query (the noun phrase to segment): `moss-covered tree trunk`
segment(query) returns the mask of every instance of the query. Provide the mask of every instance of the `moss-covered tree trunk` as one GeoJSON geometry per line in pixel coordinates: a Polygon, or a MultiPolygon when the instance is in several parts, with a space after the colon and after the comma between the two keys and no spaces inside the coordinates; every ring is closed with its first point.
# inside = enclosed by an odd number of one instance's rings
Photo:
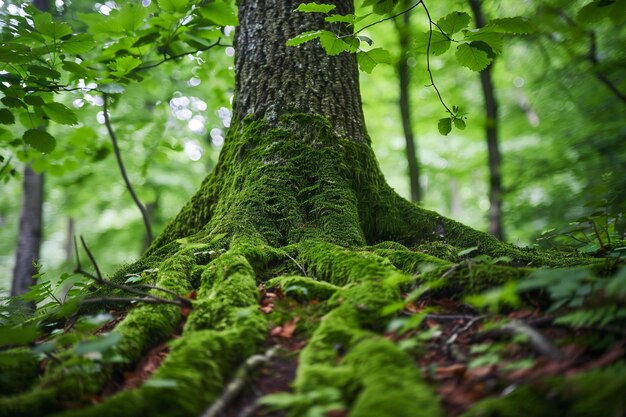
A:
{"type": "MultiPolygon", "coordinates": [[[[427,277],[441,279],[440,291],[457,291],[500,283],[527,274],[527,268],[457,263],[459,248],[477,247],[478,254],[507,255],[523,265],[559,265],[571,262],[564,256],[550,256],[505,245],[492,237],[425,210],[399,197],[385,182],[372,152],[361,109],[357,66],[353,54],[328,57],[316,41],[288,48],[285,41],[301,32],[325,27],[318,14],[293,12],[301,0],[243,0],[239,2],[240,25],[236,35],[236,91],[233,121],[217,165],[198,191],[139,261],[122,269],[110,279],[125,282],[127,273],[143,273],[171,293],[154,292],[163,297],[197,291],[190,314],[169,304],[142,305],[129,309],[114,330],[122,337],[115,349],[128,361],[124,365],[81,363],[71,351],[46,365],[46,372],[38,376],[38,361],[26,360],[3,366],[2,391],[14,394],[0,398],[0,416],[21,416],[54,414],[77,416],[195,416],[216,400],[237,368],[250,356],[261,350],[267,336],[268,320],[259,307],[259,286],[305,288],[309,297],[321,300],[326,313],[301,354],[294,389],[301,393],[326,392],[315,406],[344,406],[352,417],[440,416],[440,407],[432,389],[424,383],[413,358],[381,334],[391,318],[384,308],[401,302],[401,289],[427,277]],[[148,351],[175,336],[167,357],[147,382],[135,389],[123,389],[122,372],[133,369],[148,351]],[[430,267],[420,275],[420,264],[430,267]]],[[[353,13],[350,0],[335,0],[338,14],[353,13]]]]}

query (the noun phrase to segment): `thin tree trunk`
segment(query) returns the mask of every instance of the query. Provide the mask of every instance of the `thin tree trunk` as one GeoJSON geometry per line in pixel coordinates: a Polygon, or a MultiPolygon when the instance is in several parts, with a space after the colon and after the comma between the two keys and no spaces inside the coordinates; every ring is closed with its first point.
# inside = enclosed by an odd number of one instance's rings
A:
{"type": "Polygon", "coordinates": [[[23,203],[20,218],[19,233],[16,254],[16,260],[11,291],[11,295],[20,295],[28,291],[29,287],[33,284],[33,276],[38,272],[32,262],[39,258],[39,253],[42,237],[42,215],[44,180],[43,175],[38,174],[28,165],[24,168],[23,191],[23,203]]]}
{"type": "MultiPolygon", "coordinates": [[[[502,222],[502,189],[501,166],[501,157],[498,140],[498,104],[495,96],[494,85],[492,78],[492,72],[493,64],[490,64],[485,70],[480,73],[480,78],[484,98],[486,114],[486,122],[485,126],[488,152],[488,160],[490,176],[489,193],[490,206],[489,213],[489,232],[500,240],[504,240],[504,234],[502,222]]],[[[482,5],[481,0],[468,0],[474,15],[475,24],[479,28],[485,26],[485,21],[482,10],[482,5]]]]}
{"type": "MultiPolygon", "coordinates": [[[[44,182],[43,174],[38,174],[28,165],[24,168],[23,191],[23,201],[21,213],[16,254],[16,259],[11,290],[11,295],[20,295],[26,292],[33,283],[33,276],[38,272],[33,264],[39,257],[42,235],[42,214],[44,182]]],[[[33,5],[40,10],[49,11],[49,0],[33,0],[33,5]]]]}
{"type": "Polygon", "coordinates": [[[65,245],[65,253],[66,263],[70,264],[74,259],[74,244],[75,226],[75,222],[73,218],[69,216],[67,223],[67,229],[65,245]]]}
{"type": "Polygon", "coordinates": [[[421,195],[419,165],[419,159],[417,153],[417,147],[411,121],[410,88],[410,68],[408,64],[408,52],[410,48],[409,42],[410,38],[410,18],[411,10],[403,15],[402,22],[396,22],[396,26],[399,35],[400,55],[397,66],[399,78],[399,105],[406,146],[406,155],[408,163],[411,200],[418,203],[421,199],[421,195]]]}

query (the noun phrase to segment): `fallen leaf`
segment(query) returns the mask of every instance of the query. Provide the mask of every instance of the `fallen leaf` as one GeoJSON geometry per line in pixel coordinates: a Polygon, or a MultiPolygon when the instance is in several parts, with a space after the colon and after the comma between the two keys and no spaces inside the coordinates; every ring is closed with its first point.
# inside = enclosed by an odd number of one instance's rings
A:
{"type": "Polygon", "coordinates": [[[457,376],[462,376],[465,372],[468,367],[464,364],[451,364],[453,365],[437,367],[436,371],[436,375],[438,379],[442,379],[457,376]]]}

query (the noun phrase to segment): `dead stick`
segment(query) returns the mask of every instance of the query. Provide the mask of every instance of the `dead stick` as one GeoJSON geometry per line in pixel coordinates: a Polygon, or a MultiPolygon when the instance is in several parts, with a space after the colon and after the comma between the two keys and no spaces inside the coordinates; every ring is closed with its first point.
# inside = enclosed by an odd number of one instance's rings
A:
{"type": "Polygon", "coordinates": [[[275,354],[277,350],[277,347],[272,347],[264,354],[254,355],[248,358],[245,362],[236,372],[234,377],[224,390],[221,395],[206,411],[201,417],[218,417],[237,396],[242,390],[252,371],[269,361],[275,354]]]}

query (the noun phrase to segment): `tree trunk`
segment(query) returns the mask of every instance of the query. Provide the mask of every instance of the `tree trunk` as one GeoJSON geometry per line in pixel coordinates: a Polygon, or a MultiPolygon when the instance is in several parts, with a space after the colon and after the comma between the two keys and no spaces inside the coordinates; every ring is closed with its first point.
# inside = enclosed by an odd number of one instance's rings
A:
{"type": "MultiPolygon", "coordinates": [[[[42,237],[42,215],[44,184],[43,174],[38,174],[28,165],[24,168],[23,191],[23,200],[18,237],[15,265],[11,290],[11,295],[20,295],[28,291],[29,287],[34,284],[33,276],[38,272],[32,262],[38,260],[42,237]]],[[[49,0],[33,0],[33,5],[42,11],[49,11],[49,0]]]]}
{"type": "Polygon", "coordinates": [[[420,172],[418,152],[412,126],[410,95],[410,68],[408,64],[409,53],[410,49],[409,45],[410,35],[410,21],[411,11],[407,11],[402,17],[401,23],[396,20],[396,26],[399,36],[400,56],[398,60],[397,67],[399,82],[399,105],[403,129],[405,137],[406,153],[409,171],[409,180],[411,201],[418,203],[421,199],[420,172]]]}
{"type": "Polygon", "coordinates": [[[21,212],[15,264],[11,291],[11,295],[20,295],[28,291],[29,287],[34,283],[33,276],[38,272],[32,263],[38,260],[42,237],[42,213],[44,186],[44,182],[43,175],[36,173],[28,164],[24,170],[22,207],[21,212]]]}
{"type": "MultiPolygon", "coordinates": [[[[498,104],[495,96],[494,85],[491,73],[494,64],[490,64],[487,68],[480,73],[481,84],[485,105],[486,117],[485,128],[488,151],[488,162],[490,175],[489,190],[489,198],[490,202],[489,215],[489,232],[500,240],[504,240],[504,233],[502,221],[502,189],[501,166],[501,156],[499,148],[498,129],[498,104]]],[[[482,10],[481,0],[468,0],[473,12],[475,23],[477,28],[481,28],[485,25],[485,21],[482,10]]]]}

